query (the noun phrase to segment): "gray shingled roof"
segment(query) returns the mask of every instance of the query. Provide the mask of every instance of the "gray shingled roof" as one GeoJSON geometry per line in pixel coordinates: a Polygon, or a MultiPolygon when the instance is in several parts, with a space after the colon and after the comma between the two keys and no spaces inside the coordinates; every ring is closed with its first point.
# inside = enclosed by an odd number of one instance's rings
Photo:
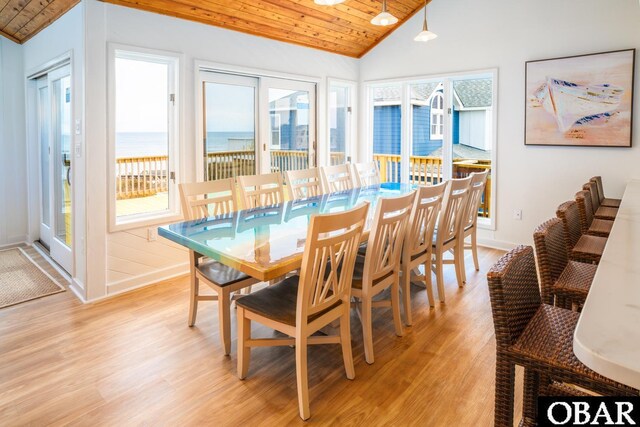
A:
{"type": "Polygon", "coordinates": [[[473,80],[468,80],[454,81],[453,84],[454,89],[464,108],[490,107],[492,104],[492,79],[475,79],[473,80]]]}
{"type": "MultiPolygon", "coordinates": [[[[463,108],[476,108],[488,107],[492,105],[492,79],[474,79],[472,80],[466,80],[454,81],[453,86],[456,93],[461,102],[463,108]]],[[[401,86],[390,86],[388,87],[378,87],[374,89],[374,102],[391,102],[395,101],[399,103],[401,99],[401,86]]],[[[412,99],[423,101],[427,101],[438,85],[438,82],[411,85],[412,99]]]]}
{"type": "MultiPolygon", "coordinates": [[[[462,144],[454,144],[452,147],[452,155],[453,159],[470,159],[487,160],[491,160],[491,150],[483,150],[473,147],[462,144]]],[[[443,157],[442,148],[441,147],[427,154],[430,156],[443,157]]]]}

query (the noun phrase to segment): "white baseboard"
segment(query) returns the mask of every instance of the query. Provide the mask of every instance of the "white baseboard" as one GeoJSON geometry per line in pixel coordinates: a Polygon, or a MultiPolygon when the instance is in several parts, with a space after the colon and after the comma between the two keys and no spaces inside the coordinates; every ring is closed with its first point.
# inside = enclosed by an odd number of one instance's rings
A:
{"type": "Polygon", "coordinates": [[[85,287],[83,283],[79,281],[75,278],[73,278],[69,287],[70,289],[74,294],[81,302],[86,304],[88,302],[85,298],[84,296],[85,292],[85,287]]]}
{"type": "Polygon", "coordinates": [[[14,247],[17,247],[24,244],[27,244],[27,241],[24,235],[21,238],[11,239],[6,243],[2,244],[0,244],[0,249],[10,249],[14,247]]]}
{"type": "Polygon", "coordinates": [[[107,295],[98,299],[88,301],[93,302],[98,300],[107,298],[133,290],[155,284],[162,281],[189,274],[189,266],[188,262],[185,262],[146,274],[108,284],[107,287],[107,295]]]}
{"type": "Polygon", "coordinates": [[[518,244],[490,239],[486,239],[478,238],[477,243],[480,246],[507,251],[514,249],[518,244]]]}

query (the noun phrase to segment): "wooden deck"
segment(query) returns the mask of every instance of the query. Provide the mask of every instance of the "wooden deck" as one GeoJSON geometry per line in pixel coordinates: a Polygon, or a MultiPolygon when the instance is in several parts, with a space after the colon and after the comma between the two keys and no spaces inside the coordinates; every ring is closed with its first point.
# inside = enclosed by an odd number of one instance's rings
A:
{"type": "Polygon", "coordinates": [[[123,216],[141,213],[162,211],[167,209],[168,203],[168,192],[163,192],[150,196],[135,198],[116,200],[116,211],[118,216],[123,216]]]}
{"type": "MultiPolygon", "coordinates": [[[[467,285],[463,290],[456,287],[453,268],[446,268],[447,303],[429,310],[425,291],[414,286],[414,324],[402,338],[395,337],[390,310],[375,310],[374,323],[376,362],[372,366],[364,363],[361,330],[356,317],[351,317],[356,376],[352,382],[345,378],[339,346],[312,346],[309,351],[310,390],[312,418],[306,424],[298,418],[294,350],[288,347],[254,349],[248,378],[241,382],[236,376],[235,339],[230,357],[223,357],[218,336],[216,304],[202,303],[196,327],[187,328],[188,278],[172,280],[98,303],[83,305],[67,292],[0,310],[0,425],[305,425],[343,425],[490,426],[493,422],[493,402],[495,341],[485,273],[502,252],[480,248],[481,273],[469,268],[467,285]]],[[[256,326],[255,334],[272,335],[269,330],[256,326]]],[[[231,329],[235,338],[235,315],[231,329]]]]}

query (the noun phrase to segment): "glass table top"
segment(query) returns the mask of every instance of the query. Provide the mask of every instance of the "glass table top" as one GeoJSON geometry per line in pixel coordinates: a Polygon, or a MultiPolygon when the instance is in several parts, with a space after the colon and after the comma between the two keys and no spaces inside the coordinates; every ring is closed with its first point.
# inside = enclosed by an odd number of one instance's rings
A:
{"type": "Polygon", "coordinates": [[[315,214],[345,211],[365,201],[370,203],[369,222],[375,211],[376,202],[379,198],[398,196],[409,192],[416,188],[413,184],[386,183],[378,186],[367,187],[310,198],[286,202],[272,206],[238,211],[230,214],[183,222],[160,227],[158,231],[161,236],[203,255],[239,270],[259,280],[264,281],[277,278],[300,267],[311,216],[315,214]]]}

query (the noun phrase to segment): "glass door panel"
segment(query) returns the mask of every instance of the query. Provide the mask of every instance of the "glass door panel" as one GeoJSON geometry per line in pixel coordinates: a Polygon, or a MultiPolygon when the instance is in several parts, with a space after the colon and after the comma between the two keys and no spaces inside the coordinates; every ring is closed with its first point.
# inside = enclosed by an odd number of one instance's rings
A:
{"type": "Polygon", "coordinates": [[[343,164],[350,160],[348,151],[350,126],[350,115],[351,111],[350,102],[350,87],[346,86],[331,85],[329,93],[329,115],[328,119],[329,125],[329,149],[330,155],[329,164],[334,165],[343,164]]]}
{"type": "Polygon", "coordinates": [[[402,85],[372,87],[373,105],[373,158],[378,164],[382,182],[401,182],[401,163],[402,125],[402,85]]]}
{"type": "Polygon", "coordinates": [[[55,237],[67,247],[71,247],[71,119],[71,99],[70,76],[66,76],[53,82],[54,103],[53,107],[54,121],[53,146],[54,208],[55,237]]]}
{"type": "Polygon", "coordinates": [[[246,175],[256,174],[256,157],[257,79],[248,77],[227,75],[209,72],[205,72],[203,84],[204,116],[204,180],[214,180],[246,175]]]}
{"type": "Polygon", "coordinates": [[[444,103],[444,85],[442,81],[432,81],[410,84],[411,102],[410,109],[412,117],[411,123],[412,127],[409,175],[409,182],[417,184],[436,184],[443,181],[443,150],[447,148],[444,144],[444,120],[445,116],[444,103]]]}
{"type": "Polygon", "coordinates": [[[315,85],[307,83],[272,79],[264,79],[267,91],[269,122],[269,172],[279,172],[283,174],[289,170],[307,169],[316,165],[315,156],[315,85]]]}

